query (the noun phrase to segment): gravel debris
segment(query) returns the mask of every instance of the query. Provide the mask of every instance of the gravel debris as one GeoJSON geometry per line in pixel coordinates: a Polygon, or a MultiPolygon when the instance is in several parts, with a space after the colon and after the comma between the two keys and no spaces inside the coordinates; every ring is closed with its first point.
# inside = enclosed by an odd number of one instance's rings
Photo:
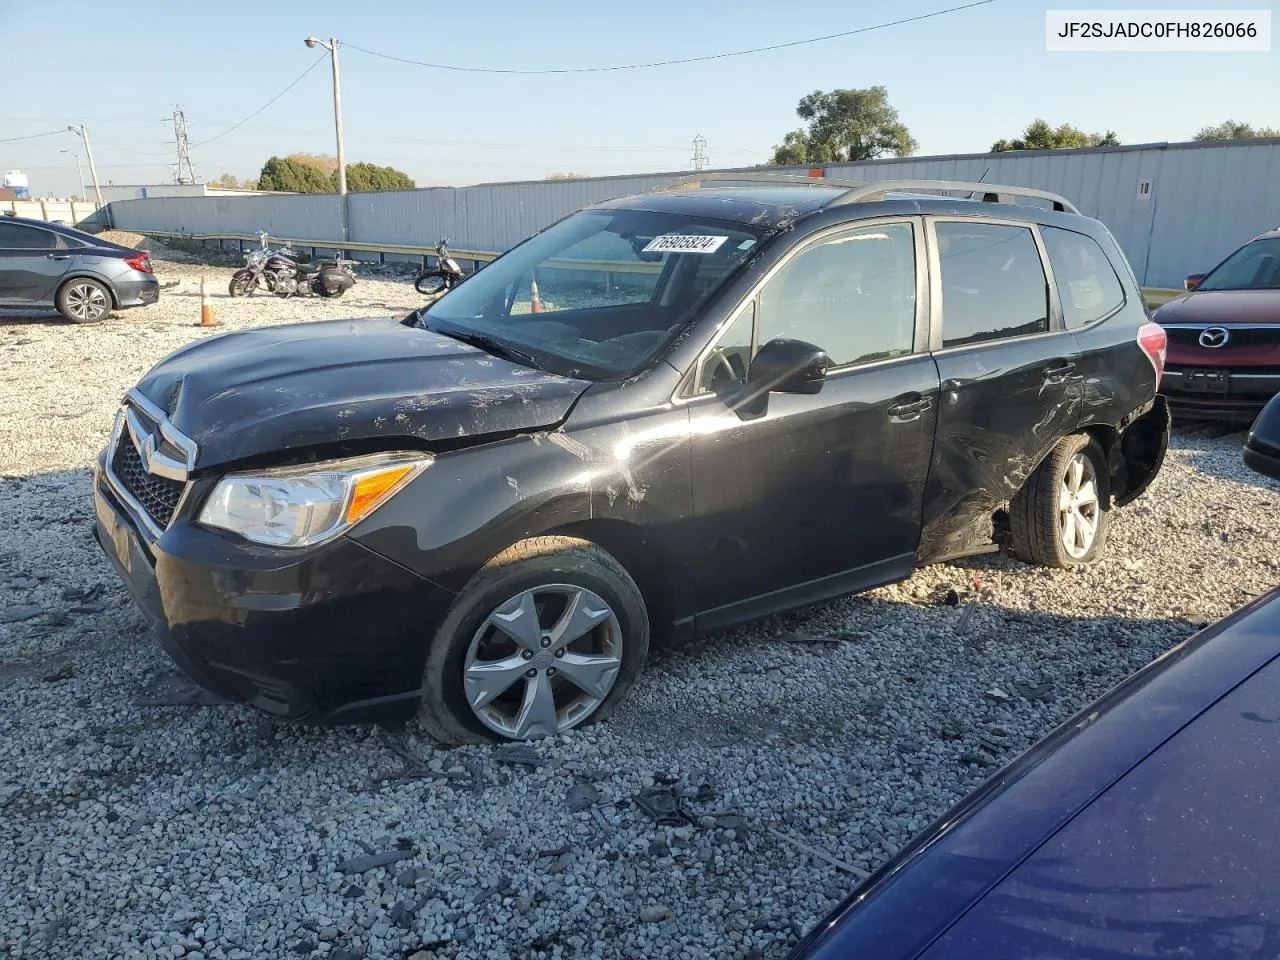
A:
{"type": "Polygon", "coordinates": [[[159,305],[118,314],[94,327],[75,327],[52,317],[0,317],[0,403],[0,694],[0,956],[15,959],[79,956],[238,960],[299,955],[341,958],[778,957],[867,873],[1002,764],[1140,666],[1280,580],[1280,485],[1247,471],[1239,458],[1243,435],[1218,428],[1177,432],[1165,469],[1145,497],[1116,514],[1105,559],[1089,571],[1046,571],[996,555],[925,568],[905,582],[674,646],[658,645],[627,703],[607,722],[531,745],[441,749],[412,725],[392,735],[368,728],[326,729],[275,723],[241,706],[184,695],[174,671],[91,538],[90,464],[105,442],[120,396],[161,356],[211,331],[199,328],[199,276],[209,277],[222,330],[319,318],[399,315],[423,302],[408,278],[361,267],[356,288],[339,300],[226,297],[229,268],[156,259],[164,289],[159,305]]]}

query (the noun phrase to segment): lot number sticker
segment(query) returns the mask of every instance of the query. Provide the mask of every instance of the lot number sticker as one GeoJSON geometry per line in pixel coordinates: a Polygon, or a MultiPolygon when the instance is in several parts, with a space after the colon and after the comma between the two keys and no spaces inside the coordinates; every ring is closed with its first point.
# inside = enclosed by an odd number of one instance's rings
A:
{"type": "Polygon", "coordinates": [[[727,236],[705,236],[672,234],[654,237],[642,251],[648,253],[661,253],[672,252],[706,254],[714,253],[728,238],[727,236]]]}

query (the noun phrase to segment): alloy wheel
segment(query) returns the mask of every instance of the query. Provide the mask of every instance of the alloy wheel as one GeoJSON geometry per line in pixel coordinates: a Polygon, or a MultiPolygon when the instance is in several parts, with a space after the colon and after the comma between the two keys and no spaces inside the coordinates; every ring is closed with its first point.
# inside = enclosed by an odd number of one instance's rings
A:
{"type": "Polygon", "coordinates": [[[1060,489],[1059,498],[1059,530],[1062,544],[1068,555],[1075,560],[1083,559],[1089,552],[1097,537],[1100,503],[1096,473],[1091,459],[1082,451],[1074,455],[1067,466],[1060,489]]]}
{"type": "Polygon", "coordinates": [[[623,637],[618,618],[607,602],[590,590],[576,585],[550,584],[525,590],[500,604],[486,617],[470,642],[463,665],[464,693],[473,713],[487,728],[506,738],[522,740],[551,736],[572,728],[590,716],[610,694],[622,665],[623,637]]]}
{"type": "Polygon", "coordinates": [[[66,296],[66,305],[69,312],[79,320],[91,322],[99,319],[108,312],[109,306],[106,292],[100,287],[93,284],[82,283],[72,285],[66,296]]]}

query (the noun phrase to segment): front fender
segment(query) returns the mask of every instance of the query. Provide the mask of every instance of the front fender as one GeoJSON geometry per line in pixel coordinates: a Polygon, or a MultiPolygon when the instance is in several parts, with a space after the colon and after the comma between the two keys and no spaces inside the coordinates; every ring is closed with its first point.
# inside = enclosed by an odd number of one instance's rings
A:
{"type": "Polygon", "coordinates": [[[485,562],[520,540],[585,523],[623,523],[635,529],[637,536],[665,558],[689,556],[682,539],[690,531],[691,499],[687,410],[677,409],[654,414],[635,423],[615,422],[571,433],[560,430],[527,434],[445,453],[400,493],[351,531],[351,536],[370,548],[449,590],[458,591],[485,562]]]}

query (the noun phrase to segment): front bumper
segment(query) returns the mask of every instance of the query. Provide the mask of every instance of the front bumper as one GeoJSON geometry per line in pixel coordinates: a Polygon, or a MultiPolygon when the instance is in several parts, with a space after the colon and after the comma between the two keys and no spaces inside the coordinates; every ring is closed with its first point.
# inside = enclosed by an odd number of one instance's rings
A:
{"type": "Polygon", "coordinates": [[[1226,387],[1220,390],[1192,389],[1191,371],[1217,368],[1176,368],[1166,368],[1161,383],[1161,393],[1165,395],[1176,420],[1252,421],[1273,396],[1280,394],[1280,373],[1251,371],[1247,368],[1221,368],[1220,372],[1226,376],[1226,387]]]}
{"type": "Polygon", "coordinates": [[[124,277],[113,281],[113,285],[119,308],[137,307],[156,303],[159,299],[160,287],[158,279],[153,275],[135,271],[124,277]]]}
{"type": "Polygon", "coordinates": [[[261,549],[178,517],[157,539],[141,523],[107,480],[101,459],[94,480],[96,539],[154,629],[165,651],[193,680],[210,691],[281,718],[318,723],[386,722],[407,719],[415,711],[429,643],[453,595],[345,537],[307,551],[261,549]]]}

